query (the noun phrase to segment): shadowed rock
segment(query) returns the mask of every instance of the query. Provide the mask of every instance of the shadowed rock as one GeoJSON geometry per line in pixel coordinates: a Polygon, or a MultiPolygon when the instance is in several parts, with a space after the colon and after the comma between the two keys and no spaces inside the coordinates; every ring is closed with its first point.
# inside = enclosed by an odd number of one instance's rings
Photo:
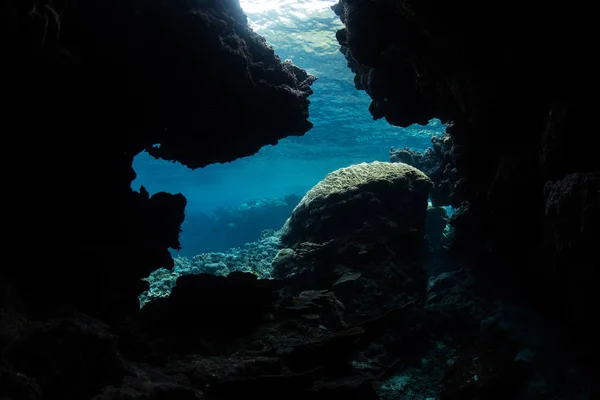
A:
{"type": "Polygon", "coordinates": [[[342,302],[351,316],[349,322],[353,323],[367,319],[421,297],[425,288],[424,271],[421,260],[427,210],[427,199],[433,184],[427,176],[415,168],[403,163],[374,162],[358,164],[332,172],[310,190],[299,203],[282,229],[282,243],[287,247],[279,251],[273,262],[273,275],[284,280],[287,289],[294,293],[314,288],[331,289],[342,302]]]}

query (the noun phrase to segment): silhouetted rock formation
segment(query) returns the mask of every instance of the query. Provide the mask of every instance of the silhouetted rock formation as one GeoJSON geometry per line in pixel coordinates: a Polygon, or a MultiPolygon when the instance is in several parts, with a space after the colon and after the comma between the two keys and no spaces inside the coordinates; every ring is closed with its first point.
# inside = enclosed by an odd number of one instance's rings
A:
{"type": "Polygon", "coordinates": [[[281,230],[281,242],[286,247],[280,250],[273,261],[273,276],[284,280],[287,287],[293,295],[303,290],[316,288],[330,290],[342,301],[348,314],[348,320],[353,323],[376,316],[416,299],[422,298],[425,287],[425,271],[422,260],[427,211],[427,199],[432,186],[431,180],[422,172],[404,163],[374,162],[357,164],[331,172],[311,189],[300,202],[281,230]]]}
{"type": "Polygon", "coordinates": [[[11,279],[25,295],[22,300],[32,310],[67,304],[114,322],[137,310],[137,295],[146,289],[140,279],[156,268],[174,265],[167,248],[178,248],[179,227],[184,217],[185,197],[160,192],[150,198],[146,192],[131,192],[130,183],[136,177],[131,165],[134,156],[145,149],[155,156],[194,168],[253,154],[261,147],[289,135],[302,135],[312,127],[308,117],[310,86],[316,78],[297,67],[280,61],[262,37],[251,31],[237,1],[105,2],[45,1],[8,1],[8,12],[2,14],[3,66],[7,84],[3,87],[5,124],[11,145],[19,154],[14,162],[27,171],[29,178],[17,173],[6,184],[14,194],[11,209],[20,219],[11,233],[20,244],[12,251],[29,255],[26,264],[2,269],[3,279],[11,279]]]}
{"type": "MultiPolygon", "coordinates": [[[[554,318],[564,318],[579,343],[583,332],[592,337],[589,314],[596,307],[591,299],[596,288],[598,260],[588,249],[570,253],[578,262],[562,256],[563,239],[547,240],[558,227],[560,237],[570,229],[557,221],[587,221],[588,226],[600,224],[597,211],[589,211],[596,195],[600,165],[596,147],[589,145],[590,118],[595,112],[587,93],[597,80],[597,65],[587,56],[591,43],[591,13],[587,7],[550,5],[540,8],[528,4],[518,8],[474,1],[454,3],[435,0],[405,1],[340,0],[333,8],[345,25],[336,35],[355,77],[356,87],[367,92],[372,99],[370,110],[374,118],[383,118],[395,125],[425,124],[431,117],[450,122],[447,130],[453,143],[453,160],[458,176],[454,181],[461,184],[459,193],[442,196],[441,204],[463,205],[450,221],[456,228],[454,248],[476,259],[491,253],[503,274],[514,273],[514,278],[554,318]],[[557,209],[554,205],[561,195],[580,200],[589,206],[571,205],[557,209]],[[586,178],[573,178],[572,173],[586,174],[586,178]],[[578,282],[569,286],[566,281],[578,282]]],[[[598,233],[585,229],[567,235],[578,243],[598,241],[598,233]]]]}
{"type": "Polygon", "coordinates": [[[460,204],[461,198],[461,185],[465,183],[460,177],[455,165],[455,149],[452,138],[448,134],[444,134],[443,137],[432,137],[431,142],[431,146],[423,153],[406,148],[400,149],[390,148],[390,162],[402,162],[410,165],[422,171],[435,183],[430,195],[433,206],[440,206],[451,205],[457,208],[460,204]]]}

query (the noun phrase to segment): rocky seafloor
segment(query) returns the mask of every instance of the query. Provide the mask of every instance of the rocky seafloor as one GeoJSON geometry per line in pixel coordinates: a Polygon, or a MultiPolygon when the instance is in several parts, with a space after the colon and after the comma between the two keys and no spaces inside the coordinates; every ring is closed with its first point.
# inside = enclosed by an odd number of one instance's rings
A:
{"type": "Polygon", "coordinates": [[[385,187],[361,182],[355,189],[327,195],[323,201],[306,195],[282,229],[264,231],[259,240],[227,252],[199,254],[191,259],[177,256],[173,270],[159,269],[147,278],[151,288],[141,296],[141,318],[135,328],[145,331],[146,344],[140,348],[147,363],[165,362],[168,379],[178,378],[202,391],[207,398],[232,399],[246,394],[269,398],[325,398],[336,396],[359,399],[409,400],[456,399],[590,399],[593,384],[586,375],[579,375],[575,360],[562,351],[552,322],[543,319],[502,286],[507,282],[473,268],[474,264],[453,257],[448,245],[451,236],[446,209],[427,204],[428,179],[415,175],[407,181],[402,178],[385,187]],[[340,226],[335,215],[346,217],[347,203],[357,210],[364,201],[392,205],[370,214],[354,214],[358,226],[340,226]],[[409,247],[399,246],[398,239],[412,243],[409,247]],[[396,197],[405,187],[404,201],[396,197]],[[320,216],[311,221],[305,215],[320,216]]]}
{"type": "Polygon", "coordinates": [[[277,231],[271,230],[264,230],[258,241],[247,243],[241,247],[232,248],[226,252],[202,253],[190,258],[178,256],[174,257],[175,265],[171,270],[161,268],[151,273],[149,277],[145,279],[150,283],[150,289],[140,296],[140,302],[142,306],[154,298],[167,297],[174,286],[178,277],[184,275],[206,273],[221,276],[225,276],[234,271],[251,273],[260,278],[270,278],[272,267],[271,262],[281,247],[280,239],[277,231]]]}
{"type": "MultiPolygon", "coordinates": [[[[164,399],[177,400],[259,398],[266,399],[305,399],[464,400],[594,399],[597,382],[561,345],[559,330],[552,321],[542,318],[511,290],[506,279],[486,272],[485,265],[453,256],[446,209],[427,203],[433,184],[427,175],[406,163],[361,163],[332,172],[303,197],[280,231],[265,231],[257,241],[224,253],[204,253],[189,259],[178,257],[172,270],[160,269],[149,275],[150,290],[140,297],[142,306],[138,313],[113,328],[93,317],[65,308],[56,318],[36,321],[17,308],[4,307],[0,316],[0,343],[3,349],[3,363],[0,367],[0,397],[27,400],[55,399],[132,400],[164,399]]],[[[10,298],[11,291],[0,285],[2,299],[10,298]]]]}

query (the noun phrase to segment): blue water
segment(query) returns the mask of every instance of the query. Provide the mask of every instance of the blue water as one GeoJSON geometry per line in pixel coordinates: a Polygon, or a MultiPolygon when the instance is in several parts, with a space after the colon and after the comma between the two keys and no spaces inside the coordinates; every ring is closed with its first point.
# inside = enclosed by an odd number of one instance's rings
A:
{"type": "Polygon", "coordinates": [[[180,165],[153,159],[146,152],[138,155],[133,164],[138,177],[131,185],[137,191],[142,184],[151,194],[161,191],[185,194],[188,202],[181,240],[183,248],[180,254],[190,257],[199,252],[221,251],[256,239],[263,228],[279,229],[294,205],[275,207],[272,213],[258,212],[246,213],[248,202],[264,199],[280,198],[292,194],[301,196],[331,171],[359,162],[389,161],[389,147],[409,147],[423,152],[429,145],[431,137],[443,133],[444,126],[435,119],[427,126],[413,126],[405,129],[391,126],[383,120],[374,121],[368,111],[370,100],[366,93],[355,90],[352,76],[335,38],[335,31],[341,28],[341,23],[329,7],[338,1],[325,0],[302,1],[270,0],[266,1],[242,0],[241,4],[247,14],[252,28],[265,37],[282,59],[288,59],[319,78],[313,86],[314,93],[310,98],[310,120],[315,127],[302,137],[290,137],[282,140],[275,146],[265,146],[255,155],[224,164],[215,164],[193,171],[180,165]],[[215,217],[214,212],[220,212],[220,218],[215,217]]]}

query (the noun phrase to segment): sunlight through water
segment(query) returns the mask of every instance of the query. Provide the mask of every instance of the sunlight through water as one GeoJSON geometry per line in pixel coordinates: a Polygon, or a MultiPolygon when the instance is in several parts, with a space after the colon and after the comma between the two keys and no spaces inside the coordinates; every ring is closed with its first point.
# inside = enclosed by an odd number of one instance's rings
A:
{"type": "Polygon", "coordinates": [[[293,10],[299,13],[303,13],[310,14],[311,12],[323,10],[337,3],[337,0],[240,0],[240,3],[244,11],[249,14],[255,14],[270,11],[281,12],[293,10]]]}
{"type": "Polygon", "coordinates": [[[240,0],[241,6],[247,16],[250,27],[267,40],[281,60],[288,60],[319,78],[313,86],[314,94],[310,96],[309,119],[315,126],[303,136],[292,136],[281,139],[278,144],[265,146],[253,156],[245,157],[223,164],[213,164],[194,171],[177,164],[154,159],[145,152],[137,156],[133,165],[138,176],[131,186],[137,191],[142,183],[151,194],[160,191],[184,194],[188,200],[186,211],[188,215],[211,212],[222,207],[236,207],[250,200],[281,197],[293,194],[302,196],[331,171],[357,163],[375,161],[389,161],[389,147],[399,148],[406,146],[423,152],[429,144],[431,136],[439,133],[443,127],[438,121],[426,126],[402,128],[392,126],[382,119],[375,122],[369,112],[370,97],[364,92],[356,90],[353,81],[354,77],[336,39],[336,31],[344,27],[331,8],[338,0],[240,0]]]}

